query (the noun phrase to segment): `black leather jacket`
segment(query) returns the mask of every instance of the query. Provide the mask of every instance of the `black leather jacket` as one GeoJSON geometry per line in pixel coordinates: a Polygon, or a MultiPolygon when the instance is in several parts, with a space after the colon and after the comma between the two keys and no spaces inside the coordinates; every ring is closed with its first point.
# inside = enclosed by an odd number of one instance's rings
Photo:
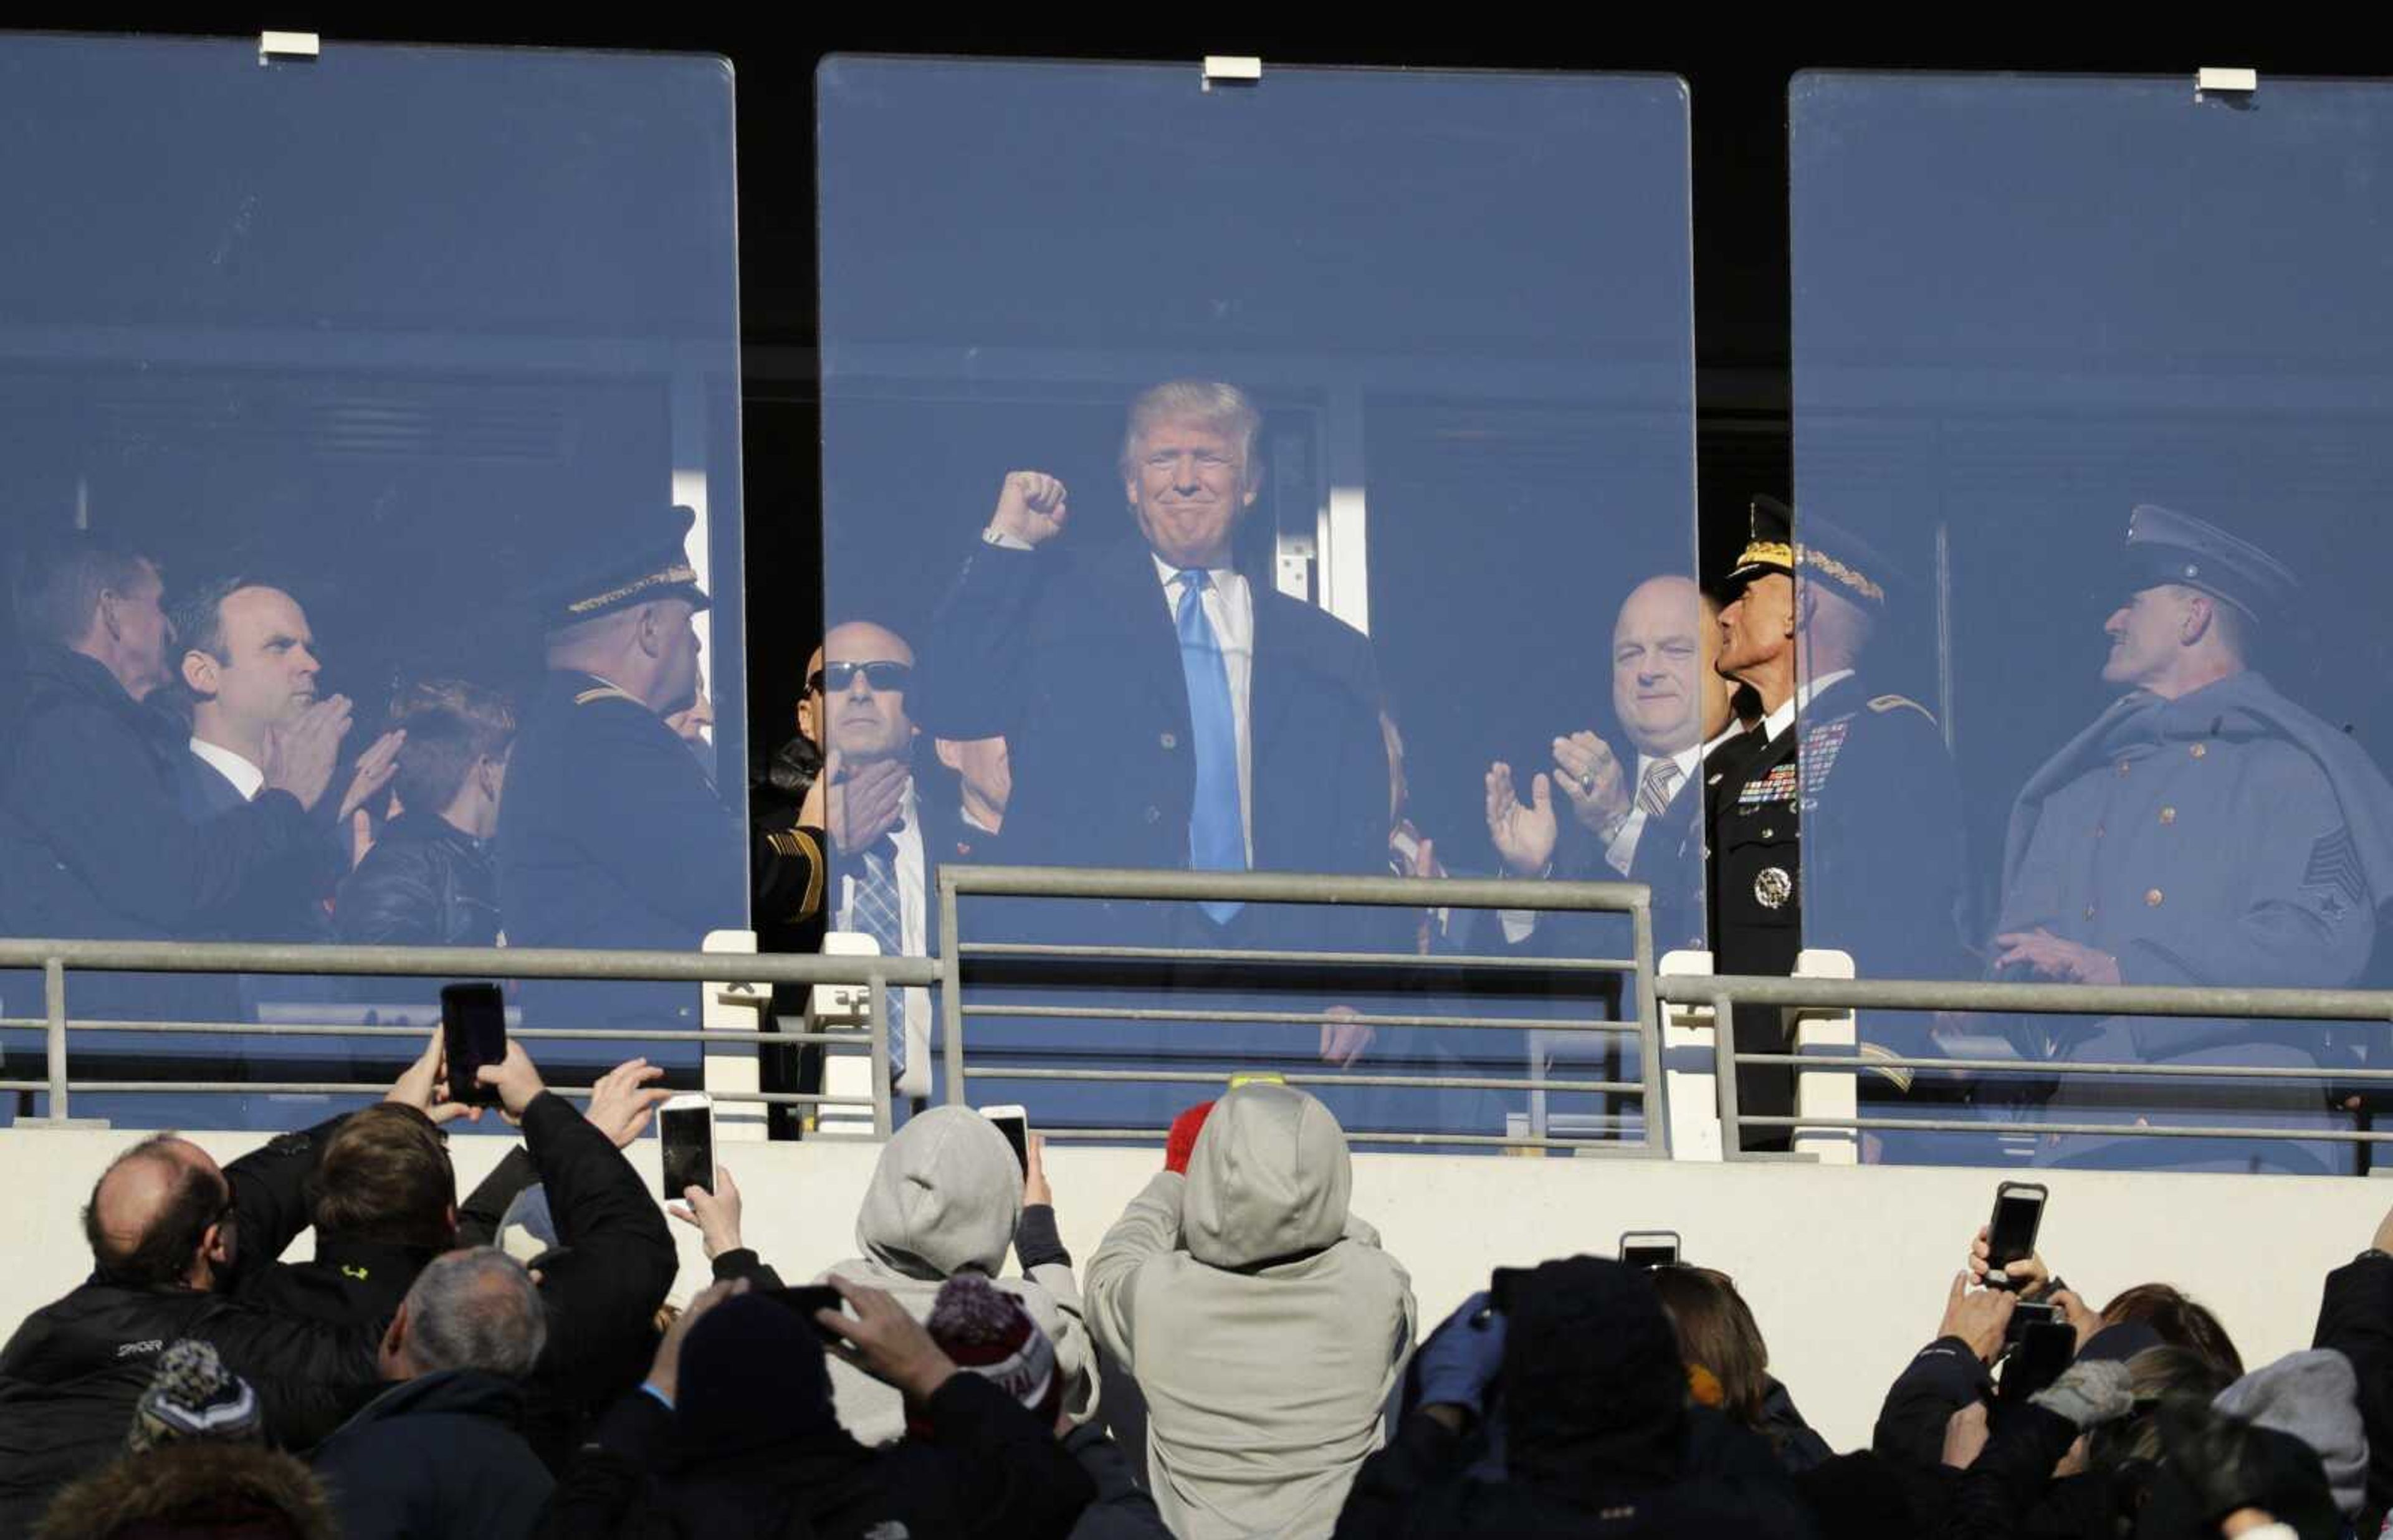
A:
{"type": "Polygon", "coordinates": [[[350,944],[481,946],[495,945],[501,930],[495,868],[488,847],[434,815],[408,813],[391,822],[362,862],[342,881],[335,902],[334,921],[340,939],[350,944]]]}

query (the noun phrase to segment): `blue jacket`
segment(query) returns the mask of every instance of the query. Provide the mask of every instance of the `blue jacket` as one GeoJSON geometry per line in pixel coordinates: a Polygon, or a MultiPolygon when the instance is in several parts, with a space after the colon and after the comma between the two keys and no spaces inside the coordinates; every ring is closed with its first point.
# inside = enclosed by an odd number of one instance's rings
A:
{"type": "Polygon", "coordinates": [[[314,1451],[311,1463],[329,1488],[346,1536],[352,1540],[517,1540],[533,1533],[555,1484],[552,1478],[518,1430],[524,1397],[517,1384],[481,1371],[464,1368],[424,1376],[395,1386],[368,1404],[314,1451]]]}

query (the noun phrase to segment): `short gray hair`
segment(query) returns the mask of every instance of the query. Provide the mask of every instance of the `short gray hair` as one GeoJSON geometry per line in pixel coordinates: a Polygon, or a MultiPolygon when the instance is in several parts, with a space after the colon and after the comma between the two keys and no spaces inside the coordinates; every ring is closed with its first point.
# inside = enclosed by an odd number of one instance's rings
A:
{"type": "Polygon", "coordinates": [[[1126,479],[1134,476],[1138,442],[1157,422],[1180,420],[1198,422],[1237,441],[1241,454],[1241,491],[1253,489],[1259,483],[1262,466],[1257,450],[1262,415],[1248,396],[1236,385],[1215,381],[1179,379],[1157,385],[1138,395],[1130,407],[1118,467],[1126,479]]]}
{"type": "Polygon", "coordinates": [[[529,1375],[545,1345],[547,1327],[543,1301],[523,1265],[495,1247],[479,1246],[448,1253],[435,1259],[418,1277],[406,1297],[409,1324],[405,1356],[421,1372],[471,1368],[517,1379],[529,1375]]]}

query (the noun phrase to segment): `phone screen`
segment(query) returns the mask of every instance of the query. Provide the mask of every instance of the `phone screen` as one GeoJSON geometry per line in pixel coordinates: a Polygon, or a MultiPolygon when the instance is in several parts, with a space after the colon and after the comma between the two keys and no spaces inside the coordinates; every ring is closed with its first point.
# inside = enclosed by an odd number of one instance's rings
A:
{"type": "Polygon", "coordinates": [[[479,1082],[478,1069],[504,1060],[506,1040],[503,997],[498,985],[487,983],[461,983],[444,986],[441,992],[446,1076],[451,1100],[466,1104],[493,1105],[501,1101],[496,1087],[479,1082]]]}
{"type": "Polygon", "coordinates": [[[701,1105],[687,1107],[667,1106],[658,1113],[662,1151],[662,1190],[667,1200],[681,1200],[688,1187],[697,1186],[712,1194],[715,1167],[710,1106],[701,1105]]]}
{"type": "Polygon", "coordinates": [[[989,1119],[1006,1138],[1022,1169],[1027,1174],[1027,1120],[1023,1117],[1007,1116],[995,1116],[989,1119]]]}
{"type": "Polygon", "coordinates": [[[1994,1214],[1989,1226],[1989,1268],[1997,1273],[2009,1263],[2026,1259],[2033,1255],[2045,1196],[2044,1189],[2029,1185],[2006,1183],[1998,1191],[1994,1214]]]}

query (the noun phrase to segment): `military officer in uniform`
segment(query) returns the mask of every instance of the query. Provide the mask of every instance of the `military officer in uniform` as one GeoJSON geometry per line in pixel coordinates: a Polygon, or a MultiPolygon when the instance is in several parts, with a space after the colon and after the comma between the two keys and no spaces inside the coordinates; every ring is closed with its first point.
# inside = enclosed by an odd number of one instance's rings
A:
{"type": "MultiPolygon", "coordinates": [[[[2001,908],[1990,964],[2002,976],[2080,983],[2339,987],[2358,982],[2372,957],[2378,907],[2393,897],[2393,787],[2352,739],[2280,694],[2252,665],[2254,645],[2297,598],[2295,576],[2271,555],[2209,522],[2146,504],[2130,514],[2125,603],[2104,623],[2111,643],[2101,676],[2124,694],[2027,781],[2014,806],[2006,843],[2001,908]]],[[[2293,1133],[2324,1127],[2324,1100],[2315,1084],[2060,1077],[2049,1111],[2060,1122],[2271,1123],[2293,1133]]],[[[2114,1018],[2086,1030],[2031,1026],[2032,1046],[2060,1058],[2092,1062],[2313,1066],[2323,1029],[2316,1024],[2114,1018]]],[[[2321,1142],[2077,1137],[2047,1141],[2046,1156],[2056,1163],[2320,1170],[2349,1155],[2321,1142]]]]}
{"type": "MultiPolygon", "coordinates": [[[[1784,505],[1756,499],[1752,540],[1726,581],[1718,672],[1753,689],[1765,714],[1757,729],[1714,751],[1706,764],[1711,873],[1710,933],[1720,973],[1789,974],[1805,946],[1848,951],[1861,977],[1946,978],[1967,967],[1958,921],[1961,828],[1955,777],[1933,715],[1907,696],[1869,692],[1859,677],[1863,656],[1886,606],[1890,565],[1858,538],[1823,520],[1808,519],[1798,542],[1784,505]]],[[[1736,1078],[1741,1113],[1782,1116],[1793,1114],[1794,1074],[1788,1065],[1741,1065],[1736,1078]]],[[[1788,1052],[1790,1040],[1782,1011],[1749,1008],[1738,1011],[1734,1026],[1739,1051],[1788,1052]]],[[[1898,1016],[1865,1024],[1873,1040],[1907,1057],[1925,1050],[1926,1031],[1898,1016]]],[[[1746,1129],[1745,1149],[1789,1148],[1788,1129],[1746,1129]]]]}
{"type": "MultiPolygon", "coordinates": [[[[698,686],[699,644],[690,619],[710,604],[684,554],[693,513],[660,507],[640,516],[611,543],[586,547],[542,594],[548,673],[517,739],[497,838],[500,880],[509,941],[517,946],[696,949],[710,930],[743,927],[747,883],[741,834],[699,763],[663,719],[692,705],[698,686]]],[[[691,985],[594,985],[528,981],[523,995],[527,1016],[543,1024],[695,1025],[697,991],[691,985]]]]}

